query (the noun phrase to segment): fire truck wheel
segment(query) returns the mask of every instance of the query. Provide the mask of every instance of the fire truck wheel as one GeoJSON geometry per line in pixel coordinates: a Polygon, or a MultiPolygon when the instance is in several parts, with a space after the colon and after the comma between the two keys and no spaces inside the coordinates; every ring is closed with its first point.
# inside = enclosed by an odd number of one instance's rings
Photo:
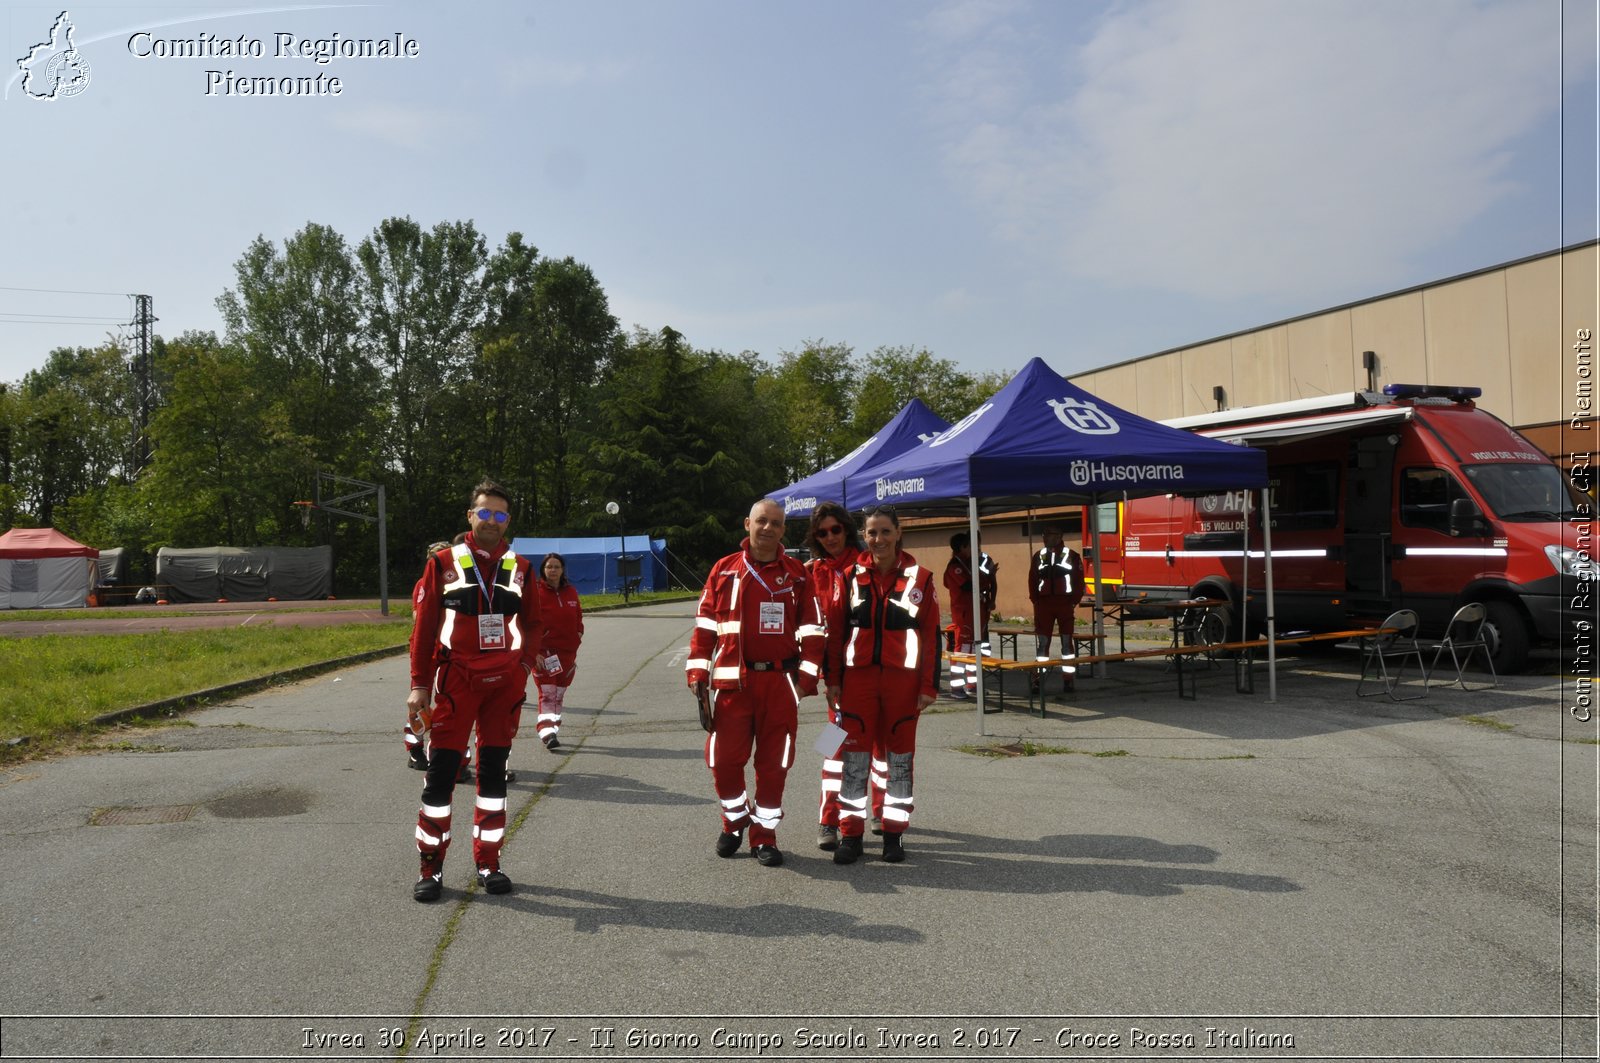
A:
{"type": "Polygon", "coordinates": [[[1530,639],[1527,624],[1515,606],[1503,601],[1484,602],[1487,614],[1484,631],[1496,672],[1500,674],[1511,674],[1519,672],[1524,668],[1528,659],[1530,639]]]}

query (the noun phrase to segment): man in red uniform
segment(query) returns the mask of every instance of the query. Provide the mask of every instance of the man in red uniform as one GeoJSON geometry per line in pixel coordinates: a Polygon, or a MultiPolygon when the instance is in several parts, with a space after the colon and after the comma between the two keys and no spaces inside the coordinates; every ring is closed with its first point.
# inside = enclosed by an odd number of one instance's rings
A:
{"type": "Polygon", "coordinates": [[[687,683],[697,697],[710,699],[712,722],[704,753],[721,806],[722,830],[714,849],[720,858],[736,854],[748,826],[751,851],[763,866],[780,866],[783,860],[774,831],[782,817],[782,797],[788,771],[793,763],[799,698],[816,694],[825,646],[825,629],[813,586],[802,564],[783,550],[784,511],[776,501],[764,498],[753,505],[744,523],[747,536],[738,551],[719,560],[706,580],[686,664],[687,683]],[[753,747],[756,783],[753,804],[746,788],[745,767],[753,747]]]}
{"type": "MultiPolygon", "coordinates": [[[[1061,638],[1061,657],[1068,658],[1074,656],[1075,611],[1084,594],[1082,558],[1075,551],[1065,548],[1061,526],[1052,524],[1043,530],[1044,547],[1031,558],[1028,581],[1028,593],[1033,605],[1037,660],[1049,660],[1053,630],[1059,629],[1061,638]]],[[[1070,689],[1076,667],[1063,664],[1062,673],[1070,689]]],[[[1040,678],[1036,672],[1031,682],[1034,692],[1039,690],[1040,678]]]]}
{"type": "MultiPolygon", "coordinates": [[[[976,645],[987,654],[987,629],[997,596],[997,565],[988,554],[982,553],[977,567],[982,614],[981,623],[975,624],[973,616],[973,571],[971,537],[968,532],[957,532],[950,537],[952,556],[943,573],[943,583],[950,601],[951,622],[956,628],[954,649],[961,653],[973,653],[976,645]]],[[[978,665],[952,664],[950,684],[952,696],[962,699],[970,698],[975,689],[978,672],[978,665]]]]}
{"type": "Polygon", "coordinates": [[[431,729],[428,770],[415,834],[422,867],[412,895],[420,902],[436,901],[442,893],[442,865],[450,840],[452,796],[458,767],[475,723],[479,734],[478,788],[474,815],[473,844],[479,884],[489,893],[508,893],[513,886],[499,864],[506,817],[506,765],[531,673],[539,656],[541,623],[526,560],[508,550],[509,498],[504,488],[489,480],[476,486],[466,515],[471,528],[463,542],[431,555],[415,593],[413,630],[410,644],[411,684],[407,705],[414,729],[431,729]]]}

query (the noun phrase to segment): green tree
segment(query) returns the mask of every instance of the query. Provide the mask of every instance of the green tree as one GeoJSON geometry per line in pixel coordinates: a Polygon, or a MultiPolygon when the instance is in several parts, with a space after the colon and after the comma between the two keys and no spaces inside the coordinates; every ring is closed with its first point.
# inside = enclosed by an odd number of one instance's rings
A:
{"type": "Polygon", "coordinates": [[[148,546],[255,545],[283,543],[292,516],[280,493],[282,483],[309,483],[316,461],[313,445],[292,430],[285,407],[260,393],[254,360],[238,346],[221,344],[211,333],[191,333],[167,343],[163,371],[168,380],[167,401],[152,417],[151,432],[155,447],[152,464],[140,486],[151,524],[148,546]]]}
{"type": "MultiPolygon", "coordinates": [[[[310,223],[277,246],[259,236],[235,265],[236,287],[223,293],[217,304],[226,322],[228,343],[243,357],[235,361],[232,349],[222,364],[228,390],[209,397],[219,403],[249,395],[256,406],[245,414],[263,432],[257,445],[263,459],[246,494],[229,493],[229,543],[311,544],[325,531],[331,538],[341,567],[370,565],[370,538],[343,522],[303,529],[292,503],[312,497],[317,470],[364,478],[377,468],[380,417],[378,372],[361,346],[363,332],[356,265],[344,238],[329,226],[310,223]]],[[[215,468],[218,458],[208,454],[204,463],[215,468]]]]}
{"type": "Polygon", "coordinates": [[[614,528],[601,508],[608,499],[621,503],[629,530],[667,539],[670,549],[699,573],[741,539],[741,518],[773,472],[759,466],[757,441],[764,428],[755,422],[755,357],[740,359],[694,350],[670,326],[655,333],[638,330],[618,356],[601,401],[601,433],[591,452],[593,473],[583,509],[593,530],[604,534],[614,528]]]}
{"type": "MultiPolygon", "coordinates": [[[[807,342],[798,352],[781,352],[778,367],[762,380],[763,397],[778,416],[777,427],[783,439],[785,460],[776,486],[795,481],[840,458],[865,438],[851,414],[860,380],[852,348],[843,344],[829,344],[816,340],[807,342]]],[[[875,431],[881,422],[866,431],[875,431]]]]}
{"type": "Polygon", "coordinates": [[[920,398],[931,410],[952,423],[957,421],[982,401],[976,381],[950,361],[936,357],[930,351],[904,346],[881,346],[867,358],[853,409],[853,422],[860,442],[879,429],[913,398],[920,398]]]}
{"type": "Polygon", "coordinates": [[[373,360],[382,370],[382,409],[385,415],[380,452],[392,498],[394,537],[402,552],[412,551],[460,527],[464,496],[476,472],[465,459],[472,438],[484,422],[483,411],[472,409],[468,369],[483,311],[482,273],[487,257],[485,241],[470,222],[439,223],[427,231],[408,217],[385,219],[356,249],[361,270],[360,307],[373,360]]]}
{"type": "MultiPolygon", "coordinates": [[[[27,374],[9,403],[7,448],[12,482],[22,504],[43,526],[56,526],[61,511],[72,498],[125,477],[132,439],[131,390],[120,347],[110,342],[96,348],[60,348],[51,352],[44,366],[27,374]]],[[[70,535],[77,529],[61,524],[70,535]]]]}
{"type": "Polygon", "coordinates": [[[482,438],[482,467],[499,470],[523,504],[520,515],[526,527],[567,528],[572,522],[572,505],[583,464],[578,444],[594,414],[595,383],[605,372],[622,336],[604,293],[590,268],[570,258],[540,260],[517,232],[491,258],[486,272],[487,314],[473,380],[483,396],[478,405],[491,415],[482,438]]]}

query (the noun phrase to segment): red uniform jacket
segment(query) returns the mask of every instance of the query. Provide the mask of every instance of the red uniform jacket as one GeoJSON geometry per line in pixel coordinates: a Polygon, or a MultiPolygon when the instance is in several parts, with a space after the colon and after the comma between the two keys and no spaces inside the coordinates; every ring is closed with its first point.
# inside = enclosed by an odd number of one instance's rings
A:
{"type": "Polygon", "coordinates": [[[814,588],[803,565],[780,547],[778,556],[770,562],[760,562],[751,555],[747,538],[739,551],[717,561],[706,581],[686,662],[687,683],[691,688],[704,681],[716,689],[742,689],[749,662],[794,662],[800,693],[815,694],[825,648],[825,628],[814,588]]]}
{"type": "MultiPolygon", "coordinates": [[[[968,562],[953,554],[943,573],[943,584],[950,598],[950,614],[952,622],[965,631],[975,630],[972,621],[972,571],[968,562]]],[[[980,558],[980,593],[985,627],[993,609],[997,594],[997,581],[994,564],[987,553],[980,558]]]]}
{"type": "Polygon", "coordinates": [[[539,611],[543,627],[542,646],[545,653],[574,654],[579,647],[584,630],[580,599],[575,587],[569,583],[554,591],[543,579],[535,579],[535,585],[539,611]]]}
{"type": "Polygon", "coordinates": [[[542,629],[536,594],[528,593],[529,561],[511,552],[504,541],[492,551],[480,550],[470,532],[464,542],[432,555],[414,592],[414,621],[410,644],[411,686],[432,688],[438,665],[447,659],[473,672],[510,671],[520,661],[531,675],[539,652],[542,629]],[[505,634],[500,648],[483,649],[479,644],[479,615],[501,615],[505,634]]]}
{"type": "Polygon", "coordinates": [[[1059,552],[1042,549],[1033,555],[1030,564],[1028,590],[1030,600],[1037,601],[1043,598],[1064,597],[1076,602],[1084,596],[1082,559],[1076,552],[1064,546],[1059,552]]]}
{"type": "MultiPolygon", "coordinates": [[[[847,548],[836,557],[831,558],[825,557],[813,559],[806,564],[822,614],[826,621],[833,622],[832,618],[842,615],[846,598],[847,578],[859,555],[859,550],[847,548]]],[[[824,679],[830,686],[837,686],[841,677],[835,672],[830,672],[827,667],[829,661],[824,657],[824,679]]]]}
{"type": "Polygon", "coordinates": [[[829,618],[829,674],[841,674],[849,668],[874,666],[913,670],[920,675],[922,695],[937,696],[941,654],[941,619],[931,571],[919,565],[911,554],[901,551],[890,574],[878,573],[869,553],[863,551],[849,573],[843,611],[829,618]]]}

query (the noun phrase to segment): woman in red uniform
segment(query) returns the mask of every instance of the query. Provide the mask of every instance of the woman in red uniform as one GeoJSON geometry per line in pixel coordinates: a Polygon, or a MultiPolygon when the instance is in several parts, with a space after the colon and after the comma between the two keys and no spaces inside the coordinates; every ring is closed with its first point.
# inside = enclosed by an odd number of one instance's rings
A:
{"type": "Polygon", "coordinates": [[[547,749],[556,750],[560,747],[558,735],[566,689],[573,683],[576,672],[576,656],[584,630],[579,594],[567,579],[565,560],[559,553],[545,554],[540,567],[541,578],[536,585],[541,616],[544,622],[542,652],[535,670],[539,709],[537,721],[538,735],[547,749]]]}
{"type": "MultiPolygon", "coordinates": [[[[813,555],[807,566],[816,596],[826,617],[842,615],[847,576],[860,556],[860,543],[856,524],[848,510],[838,502],[826,501],[814,507],[805,540],[813,555]]],[[[843,763],[837,752],[824,758],[822,769],[818,848],[830,852],[837,848],[839,816],[838,796],[843,763]]],[[[822,678],[827,697],[828,721],[837,724],[837,705],[841,676],[825,671],[822,678]]],[[[873,788],[874,814],[881,814],[882,794],[880,786],[873,788]]]]}
{"type": "Polygon", "coordinates": [[[865,512],[866,551],[848,575],[843,611],[829,619],[829,673],[843,676],[837,719],[848,735],[841,749],[840,842],[834,853],[835,864],[851,864],[861,856],[868,805],[868,774],[873,747],[881,745],[885,752],[887,782],[883,808],[883,859],[891,863],[905,859],[901,836],[908,825],[913,807],[913,763],[917,722],[922,710],[936,699],[940,656],[940,616],[933,574],[900,548],[901,536],[897,513],[892,506],[875,506],[865,512]]]}

